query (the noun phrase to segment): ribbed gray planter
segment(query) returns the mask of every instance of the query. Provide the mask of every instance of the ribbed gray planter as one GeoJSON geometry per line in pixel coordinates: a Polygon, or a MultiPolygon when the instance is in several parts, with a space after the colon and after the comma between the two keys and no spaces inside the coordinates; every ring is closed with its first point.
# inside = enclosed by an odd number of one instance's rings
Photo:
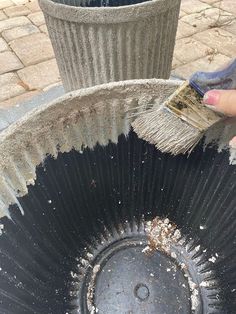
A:
{"type": "Polygon", "coordinates": [[[170,74],[179,12],[180,0],[157,0],[141,2],[143,0],[105,0],[104,2],[87,0],[38,0],[43,11],[64,86],[66,91],[100,84],[108,82],[142,78],[168,78],[170,74]]]}

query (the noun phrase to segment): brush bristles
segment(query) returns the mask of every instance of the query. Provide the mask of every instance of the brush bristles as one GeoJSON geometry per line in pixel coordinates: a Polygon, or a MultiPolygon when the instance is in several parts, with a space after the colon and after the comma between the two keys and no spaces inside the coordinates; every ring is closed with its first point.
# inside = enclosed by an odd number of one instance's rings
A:
{"type": "Polygon", "coordinates": [[[141,138],[156,146],[160,151],[170,153],[174,155],[191,151],[195,146],[199,142],[203,135],[199,130],[193,127],[174,115],[174,114],[170,112],[164,107],[154,112],[147,113],[141,116],[135,120],[132,124],[134,130],[140,138],[141,138]]]}

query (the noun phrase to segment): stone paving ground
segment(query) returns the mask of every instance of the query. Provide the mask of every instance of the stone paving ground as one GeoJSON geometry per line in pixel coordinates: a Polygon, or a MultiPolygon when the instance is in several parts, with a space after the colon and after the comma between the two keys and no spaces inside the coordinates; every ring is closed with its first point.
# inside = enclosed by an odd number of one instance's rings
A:
{"type": "MultiPolygon", "coordinates": [[[[0,0],[0,109],[7,108],[32,97],[48,89],[57,84],[61,84],[60,77],[51,44],[48,35],[43,15],[38,5],[37,0],[0,0]]],[[[236,0],[182,0],[173,64],[172,74],[185,78],[195,71],[200,69],[209,70],[213,70],[225,63],[233,57],[236,57],[236,0]]]]}

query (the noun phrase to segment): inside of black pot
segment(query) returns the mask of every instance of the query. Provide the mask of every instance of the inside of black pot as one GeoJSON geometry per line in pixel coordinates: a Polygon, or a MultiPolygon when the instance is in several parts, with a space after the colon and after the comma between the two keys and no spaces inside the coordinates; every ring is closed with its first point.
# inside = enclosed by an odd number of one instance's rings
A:
{"type": "Polygon", "coordinates": [[[29,187],[29,194],[18,199],[25,212],[23,216],[15,204],[10,209],[12,221],[4,217],[1,222],[4,226],[3,233],[0,237],[0,312],[18,314],[49,313],[99,313],[108,314],[112,313],[187,314],[192,313],[191,296],[193,292],[186,277],[173,258],[157,250],[150,255],[143,253],[148,240],[144,228],[144,221],[151,220],[158,216],[175,223],[186,240],[178,254],[185,254],[188,269],[196,281],[214,278],[214,286],[204,288],[199,295],[198,313],[236,313],[236,248],[236,166],[229,166],[227,153],[218,154],[215,149],[208,149],[204,154],[200,144],[189,157],[183,156],[174,157],[159,152],[151,145],[139,139],[131,132],[128,137],[120,136],[118,144],[110,144],[104,147],[97,145],[94,150],[87,149],[82,153],[74,151],[59,154],[56,160],[48,156],[44,163],[37,168],[37,179],[35,185],[29,187]]]}
{"type": "Polygon", "coordinates": [[[151,1],[149,0],[51,0],[58,3],[67,5],[71,6],[80,7],[116,7],[123,6],[132,5],[144,2],[151,1]]]}

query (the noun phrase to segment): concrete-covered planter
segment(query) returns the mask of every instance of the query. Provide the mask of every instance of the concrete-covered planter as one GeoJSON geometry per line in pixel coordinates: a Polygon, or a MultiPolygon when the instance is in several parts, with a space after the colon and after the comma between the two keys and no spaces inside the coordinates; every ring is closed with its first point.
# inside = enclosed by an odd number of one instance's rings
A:
{"type": "MultiPolygon", "coordinates": [[[[145,314],[236,314],[236,246],[236,166],[229,165],[227,150],[219,154],[215,148],[204,148],[200,142],[189,156],[172,156],[156,150],[154,146],[138,138],[130,127],[133,118],[130,113],[138,114],[143,106],[157,108],[179,87],[179,82],[152,79],[110,83],[71,92],[30,112],[0,133],[0,314],[122,314],[126,313],[145,314]]],[[[229,133],[229,124],[221,130],[221,134],[229,133]]]]}
{"type": "Polygon", "coordinates": [[[77,1],[73,0],[38,0],[43,11],[64,86],[67,91],[114,81],[143,78],[168,78],[170,73],[178,19],[180,0],[167,0],[145,1],[139,0],[99,1],[81,0],[77,1]]]}

